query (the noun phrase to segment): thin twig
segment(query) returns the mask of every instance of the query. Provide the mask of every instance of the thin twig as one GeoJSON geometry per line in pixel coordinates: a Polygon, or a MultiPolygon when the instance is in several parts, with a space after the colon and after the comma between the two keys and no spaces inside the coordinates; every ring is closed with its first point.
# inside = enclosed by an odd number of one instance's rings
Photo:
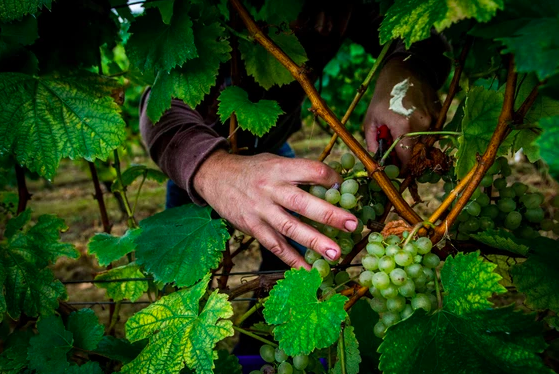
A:
{"type": "Polygon", "coordinates": [[[363,286],[345,303],[344,308],[347,311],[362,297],[369,291],[369,288],[363,286]]]}
{"type": "Polygon", "coordinates": [[[243,329],[237,326],[233,325],[233,329],[241,333],[251,337],[260,341],[264,343],[272,346],[277,348],[278,346],[277,344],[271,341],[253,333],[249,331],[243,329]]]}
{"type": "Polygon", "coordinates": [[[227,283],[229,279],[229,275],[228,274],[231,270],[234,264],[233,263],[231,259],[231,255],[229,241],[228,243],[227,241],[225,250],[223,256],[222,264],[223,268],[223,272],[224,274],[219,278],[218,283],[218,288],[222,291],[226,289],[227,287],[227,283]]]}
{"type": "MultiPolygon", "coordinates": [[[[359,102],[366,92],[376,72],[382,63],[386,55],[392,44],[392,40],[391,42],[386,43],[382,49],[376,60],[365,79],[358,89],[356,94],[354,98],[343,117],[340,123],[345,126],[351,115],[359,102]]],[[[330,153],[338,138],[338,134],[334,134],[331,138],[329,142],[321,154],[318,160],[323,162],[330,153]]]]}
{"type": "Polygon", "coordinates": [[[127,215],[127,223],[130,228],[137,228],[139,227],[132,211],[126,193],[126,188],[123,183],[121,170],[120,165],[120,161],[118,151],[118,149],[114,149],[114,159],[115,157],[114,167],[116,171],[118,181],[122,189],[123,190],[114,191],[121,195],[127,215]]]}
{"type": "Polygon", "coordinates": [[[97,200],[101,217],[101,221],[103,226],[104,233],[110,233],[112,227],[109,220],[107,211],[104,200],[103,193],[101,189],[100,182],[98,176],[97,170],[94,162],[88,161],[88,165],[90,170],[92,182],[93,182],[95,193],[93,196],[95,200],[97,200]]]}
{"type": "Polygon", "coordinates": [[[147,176],[147,171],[148,170],[144,171],[142,180],[136,193],[134,204],[132,210],[132,214],[134,217],[136,210],[136,209],[141,191],[144,184],[146,180],[147,176]]]}
{"type": "Polygon", "coordinates": [[[17,159],[14,164],[17,184],[18,186],[18,202],[17,213],[18,215],[24,211],[25,211],[28,202],[31,198],[32,195],[29,192],[27,188],[25,176],[25,169],[17,163],[17,159]]]}
{"type": "Polygon", "coordinates": [[[369,154],[363,147],[347,130],[325,103],[316,90],[313,84],[306,74],[304,67],[299,66],[293,62],[290,57],[260,30],[240,1],[241,0],[229,0],[239,14],[241,19],[254,39],[259,43],[283,65],[300,84],[312,103],[312,111],[324,119],[350,149],[364,165],[366,169],[377,182],[403,218],[412,224],[416,224],[422,220],[416,212],[412,209],[395,188],[392,183],[375,160],[369,154]]]}
{"type": "Polygon", "coordinates": [[[235,325],[240,326],[241,326],[244,321],[253,314],[260,308],[264,305],[264,302],[269,298],[265,298],[263,299],[259,299],[257,303],[254,305],[242,315],[235,321],[235,325]]]}

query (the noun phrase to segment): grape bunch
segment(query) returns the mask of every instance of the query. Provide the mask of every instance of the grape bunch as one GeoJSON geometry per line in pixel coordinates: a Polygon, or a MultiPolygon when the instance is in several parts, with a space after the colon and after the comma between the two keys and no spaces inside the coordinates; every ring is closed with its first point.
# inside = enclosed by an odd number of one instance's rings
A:
{"type": "MultiPolygon", "coordinates": [[[[559,225],[551,219],[545,219],[545,213],[542,207],[544,196],[538,192],[532,193],[528,192],[529,188],[526,184],[518,182],[508,185],[506,178],[511,175],[511,169],[506,158],[501,157],[496,160],[482,180],[479,188],[475,191],[470,200],[458,217],[457,222],[451,230],[451,236],[458,240],[467,240],[470,235],[478,232],[501,227],[511,231],[515,236],[525,239],[532,239],[540,236],[539,230],[546,231],[553,230],[559,234],[559,225]]],[[[445,191],[449,192],[453,187],[452,183],[446,182],[445,191]]]]}
{"type": "Polygon", "coordinates": [[[433,294],[436,289],[436,278],[435,269],[440,263],[440,259],[436,254],[431,253],[432,243],[428,238],[422,237],[415,240],[407,240],[403,242],[398,236],[390,235],[385,238],[379,233],[374,232],[369,235],[366,248],[367,254],[362,260],[362,264],[365,270],[359,276],[359,283],[363,286],[370,288],[370,292],[373,297],[370,301],[371,308],[380,315],[380,319],[374,326],[374,334],[382,339],[387,328],[408,317],[417,309],[424,309],[427,313],[437,308],[437,297],[433,294]]]}
{"type": "Polygon", "coordinates": [[[312,370],[317,363],[318,362],[307,355],[301,354],[290,358],[281,348],[275,348],[270,345],[266,344],[260,347],[260,355],[267,364],[263,365],[261,369],[252,371],[250,374],[301,374],[306,372],[306,370],[312,370]]]}

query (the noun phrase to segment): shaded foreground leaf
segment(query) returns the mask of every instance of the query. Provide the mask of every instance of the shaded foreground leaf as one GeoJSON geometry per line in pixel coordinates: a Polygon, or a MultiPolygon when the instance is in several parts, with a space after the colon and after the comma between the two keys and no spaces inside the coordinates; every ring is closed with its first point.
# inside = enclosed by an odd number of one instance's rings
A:
{"type": "Polygon", "coordinates": [[[74,341],[74,346],[86,350],[94,350],[104,335],[104,327],[99,323],[99,319],[92,309],[85,308],[71,313],[67,322],[67,329],[72,333],[74,341]]]}
{"type": "Polygon", "coordinates": [[[199,207],[193,204],[170,209],[154,215],[140,222],[142,233],[137,239],[136,262],[140,265],[144,265],[146,270],[153,273],[155,280],[167,283],[174,283],[180,287],[192,285],[204,276],[209,270],[218,266],[225,248],[225,243],[230,237],[223,220],[211,218],[212,207],[199,207]]]}
{"type": "Polygon", "coordinates": [[[30,347],[28,351],[29,368],[35,370],[40,374],[62,374],[70,366],[65,355],[73,348],[73,334],[65,329],[60,317],[54,316],[48,316],[40,319],[37,323],[38,334],[30,339],[30,347]]]}
{"type": "Polygon", "coordinates": [[[36,12],[38,8],[45,7],[49,10],[51,6],[52,0],[0,0],[0,22],[7,22],[18,19],[27,14],[31,14],[36,12]]]}
{"type": "Polygon", "coordinates": [[[208,274],[203,280],[191,287],[163,297],[155,303],[135,314],[126,324],[126,336],[132,342],[149,337],[149,342],[136,359],[124,366],[121,372],[138,374],[147,373],[178,373],[185,365],[199,373],[213,373],[214,361],[218,355],[213,349],[217,342],[229,336],[233,335],[232,322],[224,319],[231,317],[233,313],[232,307],[225,294],[219,294],[216,290],[210,294],[204,307],[200,309],[200,300],[205,294],[210,278],[208,274]]]}
{"type": "Polygon", "coordinates": [[[541,137],[537,139],[537,143],[540,147],[540,154],[542,158],[548,165],[550,174],[554,177],[555,180],[559,180],[559,116],[555,116],[553,117],[543,118],[540,122],[541,127],[545,130],[541,137]]]}
{"type": "Polygon", "coordinates": [[[337,294],[325,301],[319,301],[317,297],[317,291],[322,281],[317,269],[308,270],[302,268],[298,270],[293,269],[285,273],[285,279],[278,282],[271,291],[263,312],[267,323],[277,325],[274,330],[274,335],[280,346],[288,355],[293,356],[299,354],[308,354],[317,348],[327,348],[337,340],[341,330],[341,323],[348,316],[343,307],[347,297],[337,294]]]}
{"type": "Polygon", "coordinates": [[[495,248],[511,252],[511,256],[513,254],[524,256],[528,253],[529,248],[526,245],[519,243],[517,238],[511,233],[502,229],[497,230],[491,229],[487,229],[489,230],[469,235],[474,239],[482,243],[495,248]]]}
{"type": "Polygon", "coordinates": [[[379,363],[380,354],[377,352],[378,346],[382,343],[382,339],[378,338],[374,333],[374,324],[371,322],[380,319],[377,313],[373,311],[369,303],[365,299],[361,299],[349,310],[349,317],[351,324],[354,328],[354,332],[358,343],[360,355],[362,360],[359,366],[360,373],[366,373],[372,369],[370,368],[377,368],[379,363]]]}

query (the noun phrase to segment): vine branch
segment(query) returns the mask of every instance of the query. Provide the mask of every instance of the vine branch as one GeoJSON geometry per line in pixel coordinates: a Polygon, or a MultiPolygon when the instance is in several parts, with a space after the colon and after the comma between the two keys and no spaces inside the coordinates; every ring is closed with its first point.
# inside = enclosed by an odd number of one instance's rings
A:
{"type": "MultiPolygon", "coordinates": [[[[351,115],[359,102],[366,92],[376,72],[380,66],[392,44],[392,41],[385,44],[376,60],[365,79],[358,89],[356,94],[354,98],[343,117],[340,123],[345,126],[351,115]]],[[[318,161],[323,161],[330,153],[338,138],[338,136],[335,132],[332,136],[329,142],[319,157],[318,161]]]]}
{"type": "Polygon", "coordinates": [[[378,164],[363,147],[347,130],[325,103],[316,90],[313,84],[307,76],[304,68],[299,66],[293,62],[289,56],[284,52],[270,39],[260,30],[240,1],[241,0],[229,0],[239,14],[241,19],[254,39],[259,43],[285,67],[300,84],[312,103],[313,112],[323,118],[358,158],[362,162],[372,178],[376,180],[403,218],[412,224],[418,223],[422,220],[418,215],[401,196],[378,164]]]}
{"type": "Polygon", "coordinates": [[[137,223],[133,213],[128,199],[125,191],[126,189],[123,183],[121,170],[120,165],[120,161],[118,151],[118,149],[114,149],[114,156],[115,160],[114,165],[117,175],[117,179],[119,182],[122,190],[115,191],[121,195],[127,215],[127,223],[130,228],[135,228],[139,227],[137,223]]]}
{"type": "Polygon", "coordinates": [[[96,167],[93,162],[88,161],[88,165],[90,170],[91,177],[94,187],[95,194],[93,196],[95,200],[97,200],[101,217],[101,221],[103,226],[104,233],[110,233],[112,227],[109,220],[107,211],[103,195],[100,184],[96,167]]]}

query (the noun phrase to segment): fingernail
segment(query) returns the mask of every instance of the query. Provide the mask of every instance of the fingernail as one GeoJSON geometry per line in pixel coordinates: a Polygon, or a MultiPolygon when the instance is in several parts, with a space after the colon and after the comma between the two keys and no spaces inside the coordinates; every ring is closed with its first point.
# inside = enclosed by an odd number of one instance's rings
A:
{"type": "Polygon", "coordinates": [[[332,260],[334,260],[337,253],[338,252],[334,249],[329,249],[327,250],[326,251],[326,256],[328,257],[332,260]]]}
{"type": "Polygon", "coordinates": [[[351,232],[355,231],[355,230],[357,226],[357,222],[355,221],[350,220],[346,221],[344,225],[345,229],[351,232]]]}

